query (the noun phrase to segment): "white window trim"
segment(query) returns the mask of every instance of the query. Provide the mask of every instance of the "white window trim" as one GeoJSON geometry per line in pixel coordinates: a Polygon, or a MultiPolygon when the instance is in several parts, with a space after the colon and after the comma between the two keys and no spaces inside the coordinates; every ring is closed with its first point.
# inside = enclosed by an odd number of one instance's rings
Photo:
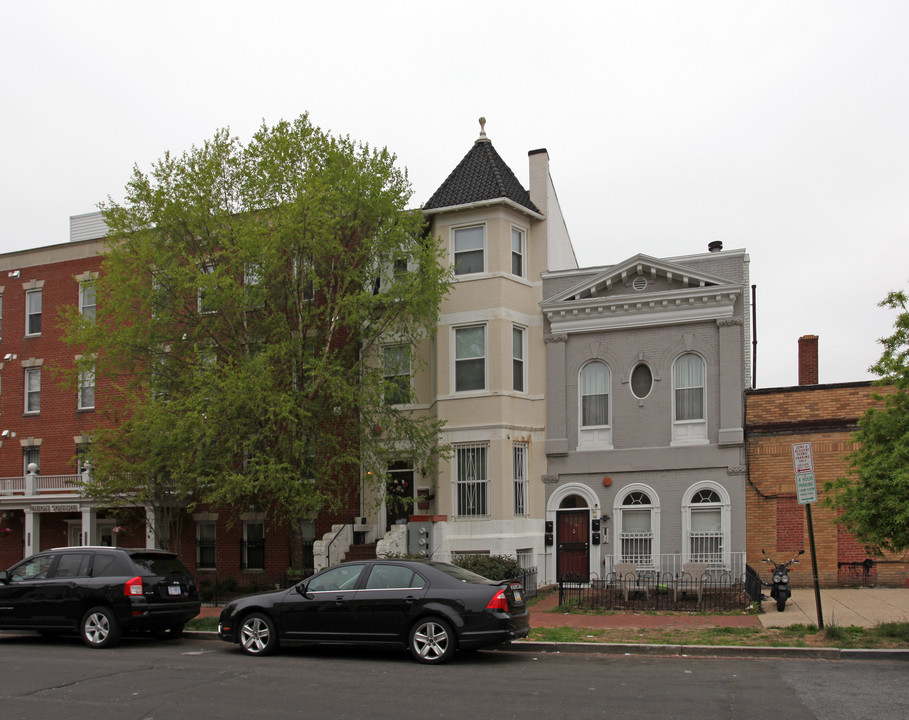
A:
{"type": "Polygon", "coordinates": [[[452,448],[454,453],[452,466],[453,474],[451,486],[453,494],[452,503],[453,517],[457,520],[472,521],[488,519],[491,515],[491,490],[489,477],[491,462],[491,443],[485,442],[470,442],[453,444],[452,448]],[[484,478],[476,480],[475,483],[484,495],[486,512],[482,514],[459,515],[459,494],[461,483],[459,479],[460,473],[458,451],[463,450],[478,449],[485,448],[485,459],[484,478]]]}
{"type": "Polygon", "coordinates": [[[513,324],[511,337],[512,341],[511,391],[523,394],[529,393],[528,383],[529,379],[528,366],[528,341],[527,339],[528,331],[526,327],[521,325],[513,324]],[[514,387],[514,360],[520,360],[522,365],[522,389],[517,391],[514,387]],[[514,349],[513,344],[515,331],[520,331],[522,347],[521,350],[521,358],[514,357],[514,349]]]}
{"type": "MultiPolygon", "coordinates": [[[[489,330],[487,322],[478,322],[476,323],[468,323],[451,327],[451,348],[450,353],[451,357],[450,368],[451,381],[450,385],[452,394],[460,396],[489,392],[489,330]],[[484,380],[483,387],[478,389],[462,390],[457,390],[457,331],[482,327],[484,335],[484,353],[483,357],[484,367],[484,380]]],[[[463,358],[467,360],[472,358],[463,358]]]]}
{"type": "Polygon", "coordinates": [[[653,488],[647,485],[639,483],[632,483],[624,488],[615,497],[613,508],[613,534],[614,562],[622,562],[621,553],[622,514],[624,509],[632,509],[636,507],[647,507],[645,506],[624,506],[623,501],[629,495],[635,492],[645,493],[650,499],[652,540],[651,545],[651,557],[657,565],[660,558],[661,536],[661,510],[659,496],[653,488]]]}
{"type": "Polygon", "coordinates": [[[29,415],[35,415],[40,414],[41,375],[41,365],[30,367],[25,367],[24,378],[24,414],[29,415]],[[38,387],[37,391],[38,397],[38,410],[29,410],[29,398],[30,394],[29,387],[29,377],[33,374],[37,374],[38,380],[38,387]]]}
{"type": "Polygon", "coordinates": [[[30,332],[30,320],[33,315],[37,315],[42,316],[42,329],[43,327],[43,288],[38,288],[26,290],[25,307],[25,337],[37,337],[41,335],[41,331],[35,332],[30,332]],[[29,304],[30,298],[36,294],[41,300],[41,313],[31,313],[29,310],[29,304]]]}
{"type": "Polygon", "coordinates": [[[96,385],[96,380],[94,366],[89,370],[79,373],[79,381],[77,407],[78,410],[85,410],[94,409],[96,406],[96,399],[95,395],[96,385]],[[92,388],[92,405],[83,405],[83,389],[89,386],[84,383],[84,379],[90,377],[91,381],[90,387],[92,388]]]}
{"type": "MultiPolygon", "coordinates": [[[[484,275],[488,272],[488,228],[486,222],[479,222],[477,223],[467,223],[452,227],[450,231],[450,265],[453,277],[455,281],[465,278],[469,278],[484,275]],[[472,273],[455,274],[456,258],[456,241],[457,231],[472,229],[474,228],[482,228],[483,234],[482,252],[483,258],[483,267],[481,271],[472,273]]],[[[510,254],[509,256],[509,267],[510,265],[510,254]]]]}
{"type": "Polygon", "coordinates": [[[613,433],[612,420],[613,416],[612,369],[604,360],[594,359],[584,363],[578,371],[577,380],[577,403],[578,451],[593,450],[613,450],[613,433]],[[597,425],[587,426],[583,425],[583,385],[582,378],[584,370],[595,362],[604,365],[609,373],[609,385],[607,393],[608,401],[608,416],[606,425],[597,425]]]}
{"type": "Polygon", "coordinates": [[[514,251],[511,243],[512,239],[510,232],[509,236],[509,273],[513,275],[524,279],[528,278],[528,270],[527,266],[528,256],[527,250],[528,246],[527,239],[527,229],[515,224],[511,225],[511,231],[516,231],[520,233],[521,237],[521,245],[520,252],[522,273],[516,276],[512,271],[512,258],[514,251]]]}
{"type": "MultiPolygon", "coordinates": [[[[716,492],[720,499],[719,508],[721,512],[721,529],[723,541],[723,569],[727,570],[731,569],[731,500],[728,491],[721,484],[711,481],[703,481],[693,485],[687,489],[682,499],[682,546],[683,562],[691,562],[689,535],[691,528],[691,511],[702,505],[698,503],[692,503],[693,498],[700,490],[710,490],[716,492]]],[[[707,506],[715,509],[717,505],[711,504],[707,506]]]]}
{"type": "Polygon", "coordinates": [[[695,351],[685,351],[677,356],[673,361],[670,373],[671,379],[671,410],[672,432],[671,446],[706,445],[709,441],[707,432],[708,422],[708,410],[707,383],[708,369],[707,362],[703,355],[695,351]],[[680,358],[687,355],[693,355],[701,359],[703,366],[704,379],[702,400],[704,418],[692,420],[676,420],[676,364],[680,358]]]}
{"type": "Polygon", "coordinates": [[[84,303],[86,290],[95,287],[95,280],[87,280],[79,283],[79,314],[85,316],[85,309],[88,307],[92,308],[93,313],[92,318],[96,318],[97,306],[97,298],[95,295],[95,302],[91,305],[87,305],[84,303]]]}

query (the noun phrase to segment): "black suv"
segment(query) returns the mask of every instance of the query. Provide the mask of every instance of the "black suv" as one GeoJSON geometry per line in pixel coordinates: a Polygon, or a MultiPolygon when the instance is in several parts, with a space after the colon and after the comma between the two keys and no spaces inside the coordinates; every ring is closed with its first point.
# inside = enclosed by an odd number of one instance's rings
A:
{"type": "Polygon", "coordinates": [[[117,643],[123,632],[155,632],[164,637],[180,637],[186,622],[200,613],[200,600],[193,576],[174,553],[155,549],[134,549],[103,547],[66,547],[44,551],[27,558],[6,571],[0,571],[0,629],[36,630],[45,635],[79,631],[85,644],[95,648],[109,647],[117,643]]]}

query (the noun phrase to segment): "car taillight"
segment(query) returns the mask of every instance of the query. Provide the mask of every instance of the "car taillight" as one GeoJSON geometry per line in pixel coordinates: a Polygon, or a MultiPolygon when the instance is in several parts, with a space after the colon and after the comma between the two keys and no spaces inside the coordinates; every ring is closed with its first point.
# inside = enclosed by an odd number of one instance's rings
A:
{"type": "Polygon", "coordinates": [[[509,611],[508,602],[504,590],[499,590],[493,598],[489,602],[486,607],[487,610],[496,610],[509,611]]]}
{"type": "Polygon", "coordinates": [[[141,577],[137,576],[127,581],[124,586],[124,595],[129,596],[141,596],[143,593],[143,586],[141,577]]]}

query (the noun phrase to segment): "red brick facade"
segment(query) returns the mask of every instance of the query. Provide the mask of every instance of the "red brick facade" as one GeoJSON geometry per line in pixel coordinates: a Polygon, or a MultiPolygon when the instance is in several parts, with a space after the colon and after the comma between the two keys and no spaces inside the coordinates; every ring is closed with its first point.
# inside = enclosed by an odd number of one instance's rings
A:
{"type": "MultiPolygon", "coordinates": [[[[0,483],[0,567],[6,568],[23,558],[26,547],[25,507],[40,507],[39,549],[70,545],[82,522],[81,509],[87,501],[73,500],[75,492],[42,489],[39,496],[27,497],[23,494],[26,448],[38,465],[41,478],[78,474],[77,448],[119,402],[98,378],[93,409],[79,409],[77,389],[63,385],[57,368],[73,368],[75,351],[61,340],[60,309],[80,306],[80,280],[102,271],[101,242],[79,241],[38,249],[0,255],[0,296],[2,311],[0,331],[0,483]],[[26,368],[40,368],[40,409],[27,411],[26,368]],[[27,294],[41,291],[40,332],[27,332],[27,294]]],[[[290,533],[287,527],[265,520],[265,570],[243,570],[243,523],[231,509],[201,508],[195,512],[210,512],[216,519],[216,566],[211,576],[276,578],[290,567],[303,568],[306,564],[299,533],[290,533]]],[[[141,508],[97,509],[97,520],[106,528],[92,541],[132,547],[146,545],[145,511],[141,508]]],[[[322,514],[314,522],[314,537],[319,540],[336,523],[344,523],[361,514],[358,469],[351,466],[341,479],[341,507],[334,515],[322,514]]],[[[191,570],[197,570],[196,523],[188,512],[179,524],[178,537],[171,543],[191,570]]],[[[356,443],[356,427],[350,426],[350,442],[356,443]]]]}
{"type": "MultiPolygon", "coordinates": [[[[811,586],[812,576],[805,506],[797,503],[792,448],[797,443],[811,443],[815,474],[820,500],[824,482],[848,475],[847,455],[856,447],[851,436],[861,415],[875,402],[873,395],[890,392],[891,388],[874,386],[867,382],[833,385],[814,385],[746,391],[746,438],[748,469],[747,502],[747,555],[749,564],[760,571],[766,567],[761,565],[762,549],[777,560],[787,559],[803,548],[807,551],[792,574],[793,585],[811,586]]],[[[862,585],[909,586],[909,563],[898,557],[870,558],[861,545],[835,522],[835,513],[819,502],[811,505],[820,585],[824,587],[862,585]]]]}

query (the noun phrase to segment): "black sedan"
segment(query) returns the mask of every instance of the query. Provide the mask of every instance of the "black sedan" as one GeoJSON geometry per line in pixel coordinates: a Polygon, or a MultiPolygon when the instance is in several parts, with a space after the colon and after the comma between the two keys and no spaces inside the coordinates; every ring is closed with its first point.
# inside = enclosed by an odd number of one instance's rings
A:
{"type": "Polygon", "coordinates": [[[528,636],[529,620],[520,583],[513,581],[493,581],[451,564],[431,561],[378,560],[344,563],[325,570],[291,588],[237,599],[225,606],[219,620],[219,638],[237,644],[249,655],[259,656],[273,654],[280,644],[362,644],[395,646],[409,649],[416,661],[437,664],[449,661],[457,650],[492,646],[528,636]]]}

